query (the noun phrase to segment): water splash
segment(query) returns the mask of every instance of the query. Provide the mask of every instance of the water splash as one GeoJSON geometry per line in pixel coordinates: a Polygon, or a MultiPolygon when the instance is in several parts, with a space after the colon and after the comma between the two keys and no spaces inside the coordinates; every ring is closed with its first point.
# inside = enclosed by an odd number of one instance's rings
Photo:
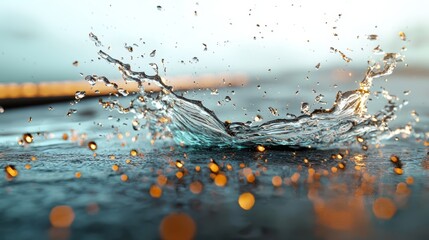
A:
{"type": "MultiPolygon", "coordinates": [[[[148,128],[152,134],[153,141],[171,136],[178,143],[189,146],[195,146],[208,147],[212,146],[229,147],[246,147],[259,145],[270,146],[326,148],[336,147],[341,144],[356,142],[357,137],[372,140],[378,139],[391,133],[387,125],[395,116],[397,98],[386,93],[384,97],[389,101],[383,110],[369,115],[366,105],[373,79],[391,74],[395,68],[398,62],[402,61],[402,55],[395,53],[386,53],[380,63],[374,63],[370,65],[358,89],[345,92],[338,92],[333,106],[329,109],[322,109],[311,112],[306,109],[303,115],[289,119],[276,119],[256,126],[251,122],[223,122],[209,109],[204,106],[200,101],[188,99],[176,94],[171,86],[168,86],[158,74],[158,68],[156,64],[150,64],[156,73],[150,76],[144,72],[133,71],[129,64],[124,63],[112,57],[103,51],[99,51],[99,56],[117,67],[125,81],[132,81],[138,83],[141,92],[131,101],[129,106],[123,106],[116,101],[99,101],[104,108],[114,109],[122,113],[134,113],[133,127],[138,130],[142,127],[148,128]],[[143,83],[154,85],[160,88],[159,92],[145,92],[143,83]]],[[[93,75],[85,78],[93,85],[98,80],[119,90],[116,84],[112,83],[105,77],[93,75]]]]}

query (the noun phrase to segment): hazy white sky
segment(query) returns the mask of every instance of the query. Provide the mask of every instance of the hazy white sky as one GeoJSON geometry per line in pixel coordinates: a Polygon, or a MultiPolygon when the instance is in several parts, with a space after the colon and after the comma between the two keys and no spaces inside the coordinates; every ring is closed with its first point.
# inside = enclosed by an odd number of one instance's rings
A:
{"type": "Polygon", "coordinates": [[[427,14],[428,5],[425,0],[397,1],[283,1],[228,1],[224,0],[210,1],[186,1],[164,0],[134,1],[109,1],[105,0],[85,1],[68,0],[58,1],[49,0],[27,1],[1,0],[0,5],[0,82],[80,79],[79,73],[90,74],[111,74],[115,71],[111,66],[97,59],[97,50],[110,48],[110,53],[117,57],[124,57],[127,62],[134,55],[133,65],[145,68],[150,61],[160,63],[165,58],[168,76],[198,74],[218,72],[244,72],[254,74],[265,74],[269,68],[275,73],[313,70],[315,65],[320,62],[323,69],[334,66],[361,67],[365,65],[372,48],[379,43],[385,51],[397,51],[404,45],[408,46],[407,59],[411,64],[424,65],[423,59],[428,60],[429,18],[427,14]],[[338,48],[354,60],[347,65],[339,55],[331,52],[330,47],[338,48]],[[105,46],[97,48],[88,38],[89,31],[95,33],[105,46]],[[398,36],[398,31],[405,31],[409,40],[403,43],[398,36]],[[379,41],[370,41],[365,38],[370,34],[379,34],[379,41]],[[128,53],[124,45],[138,44],[133,53],[128,53]],[[157,52],[153,59],[148,55],[155,48],[157,52]],[[76,59],[80,62],[79,68],[71,65],[76,59]],[[200,61],[192,62],[192,57],[197,57],[200,61]],[[205,52],[203,43],[208,46],[205,52]],[[144,58],[135,58],[143,54],[144,58]]]}

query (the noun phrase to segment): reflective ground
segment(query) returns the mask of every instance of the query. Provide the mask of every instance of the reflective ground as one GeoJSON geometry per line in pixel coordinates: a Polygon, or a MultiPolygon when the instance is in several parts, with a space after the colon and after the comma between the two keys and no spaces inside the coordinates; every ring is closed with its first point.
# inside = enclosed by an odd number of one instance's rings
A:
{"type": "MultiPolygon", "coordinates": [[[[178,146],[169,141],[151,143],[146,139],[144,131],[135,132],[130,125],[132,117],[102,110],[95,99],[88,99],[75,106],[64,103],[8,110],[0,115],[0,165],[3,169],[0,184],[0,239],[268,239],[428,239],[429,233],[426,228],[429,211],[429,172],[428,111],[424,101],[427,77],[398,75],[383,86],[410,102],[400,113],[394,125],[401,126],[410,121],[420,136],[402,136],[375,144],[369,144],[366,152],[359,143],[330,150],[291,149],[194,149],[178,146]],[[419,123],[409,113],[415,109],[419,115],[419,123]],[[69,117],[65,116],[71,107],[78,111],[69,117]],[[30,133],[32,137],[25,142],[24,133],[30,133]],[[410,94],[403,97],[403,90],[411,90],[410,94]]],[[[295,95],[296,89],[287,82],[254,82],[248,86],[236,90],[234,97],[229,89],[219,90],[219,96],[210,95],[210,91],[186,94],[189,98],[205,99],[205,104],[216,111],[222,119],[252,119],[258,108],[267,113],[267,106],[275,105],[285,114],[285,103],[289,104],[290,111],[308,96],[313,88],[324,94],[329,106],[338,90],[347,90],[355,88],[354,82],[338,82],[338,89],[330,87],[336,80],[336,72],[319,75],[321,79],[335,79],[318,85],[298,81],[302,94],[295,95]],[[233,101],[217,106],[217,100],[230,94],[233,101]],[[240,110],[245,104],[248,112],[240,110]]],[[[373,108],[379,108],[375,102],[373,108]]]]}

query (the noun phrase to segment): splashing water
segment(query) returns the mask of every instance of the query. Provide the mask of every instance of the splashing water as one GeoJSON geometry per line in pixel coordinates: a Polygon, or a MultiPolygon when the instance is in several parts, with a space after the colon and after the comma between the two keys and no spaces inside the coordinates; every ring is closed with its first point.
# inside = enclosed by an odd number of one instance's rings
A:
{"type": "MultiPolygon", "coordinates": [[[[316,110],[291,119],[277,119],[254,126],[250,123],[238,122],[222,122],[211,110],[206,108],[200,101],[188,99],[176,94],[171,86],[166,85],[163,80],[158,74],[158,67],[155,63],[151,65],[156,74],[148,75],[144,72],[137,72],[132,70],[129,64],[124,63],[110,56],[103,51],[99,51],[100,57],[117,66],[124,80],[138,83],[141,92],[131,101],[129,106],[125,107],[115,101],[104,101],[100,99],[100,103],[104,108],[117,110],[122,113],[132,113],[136,116],[133,125],[134,129],[148,128],[152,134],[153,141],[171,136],[178,143],[188,146],[208,147],[212,146],[227,147],[246,147],[258,145],[271,146],[327,148],[337,147],[341,144],[356,142],[356,138],[363,138],[371,140],[377,140],[387,136],[393,132],[388,129],[388,123],[395,118],[395,113],[397,109],[395,97],[385,94],[388,103],[382,110],[374,114],[368,114],[366,106],[373,79],[391,74],[395,68],[398,62],[402,61],[402,55],[395,53],[386,53],[381,63],[374,63],[370,65],[358,89],[345,92],[338,92],[333,106],[329,109],[316,110]],[[160,92],[145,92],[143,83],[160,87],[160,92]]],[[[111,82],[104,76],[89,75],[86,78],[93,86],[97,80],[103,82],[108,86],[112,87],[121,92],[117,85],[111,82]]]]}

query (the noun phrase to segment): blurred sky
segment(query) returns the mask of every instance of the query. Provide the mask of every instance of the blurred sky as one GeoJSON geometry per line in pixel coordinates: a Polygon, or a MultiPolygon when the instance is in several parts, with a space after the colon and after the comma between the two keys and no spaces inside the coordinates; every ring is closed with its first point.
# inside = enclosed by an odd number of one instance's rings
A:
{"type": "Polygon", "coordinates": [[[427,12],[429,5],[425,0],[395,1],[348,1],[344,0],[334,1],[233,1],[229,0],[191,1],[162,0],[132,1],[94,0],[90,1],[64,0],[60,1],[46,0],[0,0],[0,82],[81,80],[79,73],[88,74],[111,75],[115,71],[113,67],[97,59],[97,51],[102,48],[117,57],[123,57],[126,62],[134,55],[133,65],[145,69],[150,62],[160,63],[165,58],[166,76],[195,75],[207,73],[248,73],[254,75],[272,74],[294,71],[313,71],[316,64],[321,62],[321,69],[336,67],[364,68],[373,48],[379,44],[384,51],[399,51],[402,46],[407,46],[406,59],[410,67],[426,68],[429,61],[429,18],[427,12]],[[337,48],[354,60],[346,64],[339,55],[331,52],[330,47],[337,48]],[[95,33],[105,46],[97,48],[87,35],[91,32],[95,33]],[[137,44],[131,54],[124,48],[124,44],[137,44]],[[379,34],[379,41],[366,40],[368,34],[379,34]],[[408,41],[402,42],[398,35],[399,30],[406,33],[408,41]],[[80,61],[78,68],[71,65],[74,60],[80,61]],[[156,49],[156,56],[152,58],[148,54],[156,49]],[[199,62],[192,61],[193,57],[197,57],[199,62]],[[203,43],[208,46],[205,52],[203,43]]]}

